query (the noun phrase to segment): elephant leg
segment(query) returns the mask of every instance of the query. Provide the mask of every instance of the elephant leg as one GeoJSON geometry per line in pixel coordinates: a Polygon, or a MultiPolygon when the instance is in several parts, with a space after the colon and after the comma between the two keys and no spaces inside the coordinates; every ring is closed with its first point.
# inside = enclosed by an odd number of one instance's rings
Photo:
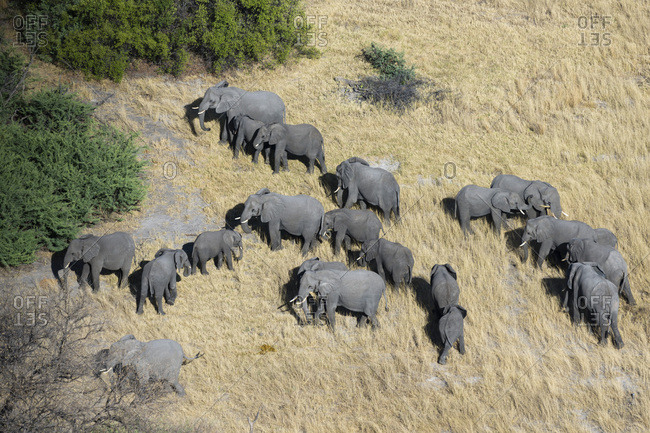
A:
{"type": "Polygon", "coordinates": [[[364,314],[363,314],[359,316],[357,320],[357,327],[359,327],[363,328],[367,327],[368,320],[368,316],[364,314]]]}
{"type": "Polygon", "coordinates": [[[461,332],[461,333],[458,340],[458,349],[461,355],[464,355],[465,353],[464,333],[465,332],[461,332]]]}
{"type": "Polygon", "coordinates": [[[288,155],[286,151],[283,153],[282,159],[284,168],[283,171],[289,171],[288,160],[288,155]]]}
{"type": "Polygon", "coordinates": [[[280,250],[282,248],[281,244],[280,221],[270,221],[268,227],[271,245],[271,250],[274,251],[280,250]]]}
{"type": "Polygon", "coordinates": [[[80,278],[79,289],[84,288],[87,283],[89,274],[90,272],[90,264],[88,263],[84,263],[82,271],[81,280],[80,278]]]}
{"type": "Polygon", "coordinates": [[[157,292],[155,297],[158,311],[158,314],[163,315],[165,315],[166,314],[163,309],[163,293],[158,294],[157,292]]]}
{"type": "Polygon", "coordinates": [[[270,164],[270,147],[266,147],[264,150],[265,164],[270,164]]]}
{"type": "Polygon", "coordinates": [[[223,253],[221,252],[219,252],[216,257],[216,262],[215,264],[217,269],[219,269],[222,267],[223,261],[223,253]]]}
{"type": "Polygon", "coordinates": [[[471,219],[468,208],[467,211],[459,206],[459,218],[461,229],[462,229],[464,234],[466,235],[471,234],[469,235],[474,235],[474,231],[471,227],[470,220],[471,219]]]}
{"type": "Polygon", "coordinates": [[[381,328],[378,320],[374,314],[368,316],[370,320],[373,329],[381,328]]]}
{"type": "Polygon", "coordinates": [[[501,227],[503,215],[501,211],[497,210],[496,211],[492,211],[491,216],[492,216],[494,233],[498,236],[500,236],[501,231],[501,227]]]}
{"type": "Polygon", "coordinates": [[[336,233],[334,248],[334,252],[337,256],[339,252],[342,244],[345,237],[345,232],[341,230],[336,233]]]}
{"type": "Polygon", "coordinates": [[[175,301],[177,297],[177,290],[175,285],[172,287],[170,287],[166,297],[166,303],[169,305],[174,305],[175,301]]]}
{"type": "Polygon", "coordinates": [[[614,343],[615,343],[617,349],[621,349],[624,345],[617,325],[617,315],[613,314],[610,318],[611,322],[610,324],[612,331],[614,339],[614,343]]]}
{"type": "Polygon", "coordinates": [[[185,396],[186,394],[184,389],[182,385],[176,381],[175,382],[171,382],[172,387],[176,393],[180,396],[185,396]]]}
{"type": "Polygon", "coordinates": [[[257,149],[256,148],[253,155],[253,159],[252,162],[255,164],[259,163],[258,162],[259,155],[261,150],[261,148],[257,149]]]}
{"type": "Polygon", "coordinates": [[[383,263],[380,255],[377,255],[376,259],[377,273],[381,276],[385,283],[386,280],[386,277],[383,263]]]}
{"type": "Polygon", "coordinates": [[[547,240],[542,243],[539,250],[538,258],[537,262],[538,268],[542,269],[545,260],[549,254],[551,250],[552,245],[552,241],[547,240]]]}
{"type": "Polygon", "coordinates": [[[200,256],[199,261],[199,262],[201,270],[201,274],[204,275],[209,275],[209,271],[208,273],[207,268],[208,259],[204,257],[202,259],[200,256]]]}
{"type": "Polygon", "coordinates": [[[327,167],[326,167],[324,155],[321,153],[317,158],[318,160],[321,172],[321,174],[323,174],[327,173],[327,167]]]}
{"type": "Polygon", "coordinates": [[[363,200],[361,200],[357,203],[359,203],[360,209],[364,210],[367,209],[367,205],[365,201],[363,200]]]}
{"type": "Polygon", "coordinates": [[[336,302],[329,302],[327,305],[327,316],[329,324],[330,329],[334,332],[335,332],[335,316],[336,302]]]}
{"type": "Polygon", "coordinates": [[[120,275],[119,286],[120,288],[124,288],[127,284],[128,280],[128,276],[130,272],[130,262],[121,268],[120,275]]]}
{"type": "Polygon", "coordinates": [[[91,266],[91,275],[93,291],[98,292],[100,288],[100,276],[101,266],[91,266]]]}
{"type": "Polygon", "coordinates": [[[227,142],[228,138],[228,121],[227,116],[224,112],[219,118],[220,125],[221,127],[220,140],[220,144],[223,144],[227,142]]]}
{"type": "Polygon", "coordinates": [[[303,240],[304,240],[302,249],[301,250],[302,255],[305,256],[307,255],[311,247],[312,242],[314,238],[313,234],[308,234],[310,235],[303,235],[303,240]]]}
{"type": "Polygon", "coordinates": [[[312,174],[314,171],[314,167],[315,159],[313,158],[309,158],[309,163],[307,171],[308,174],[312,174]]]}
{"type": "Polygon", "coordinates": [[[351,247],[351,240],[350,236],[346,235],[344,238],[345,248],[345,252],[350,251],[351,247]]]}
{"type": "Polygon", "coordinates": [[[447,342],[445,342],[445,345],[443,350],[439,357],[438,362],[438,363],[442,365],[446,364],[448,353],[451,347],[451,345],[447,342]]]}
{"type": "Polygon", "coordinates": [[[228,269],[232,271],[234,270],[232,259],[232,254],[229,250],[228,252],[222,253],[225,255],[227,266],[228,269]]]}
{"type": "Polygon", "coordinates": [[[600,339],[599,344],[605,346],[607,345],[608,329],[608,325],[606,320],[605,319],[604,314],[600,313],[598,314],[599,318],[597,323],[600,329],[600,339]]]}

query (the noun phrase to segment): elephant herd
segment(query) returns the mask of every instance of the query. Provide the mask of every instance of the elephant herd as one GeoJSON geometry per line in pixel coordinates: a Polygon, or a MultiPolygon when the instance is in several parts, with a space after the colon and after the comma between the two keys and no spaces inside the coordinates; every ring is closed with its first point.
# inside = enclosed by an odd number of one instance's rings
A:
{"type": "MultiPolygon", "coordinates": [[[[386,280],[388,275],[397,287],[412,284],[414,257],[409,248],[381,237],[384,227],[369,205],[381,210],[384,224],[390,224],[391,215],[400,222],[400,188],[392,173],[353,156],[336,167],[337,188],[332,192],[340,209],[325,212],[319,200],[307,195],[286,196],[264,188],[248,196],[237,219],[244,233],[252,233],[252,224],[267,229],[271,251],[282,249],[282,232],[302,239],[302,257],[323,240],[330,240],[337,255],[343,247],[351,262],[372,270],[350,269],[342,262],[327,262],[314,258],[304,261],[298,270],[299,283],[298,294],[286,304],[303,309],[306,323],[318,324],[324,313],[331,329],[335,331],[335,311],[338,306],[359,314],[358,325],[378,327],[377,311],[382,297],[387,311],[386,280]],[[350,209],[356,203],[360,209],[350,209]],[[355,244],[360,250],[351,251],[355,244]]],[[[617,239],[609,230],[592,228],[583,222],[562,220],[559,192],[547,182],[525,180],[513,175],[499,175],[488,188],[472,185],[463,187],[456,197],[455,209],[465,236],[472,233],[470,218],[491,215],[495,232],[499,233],[509,214],[520,212],[528,218],[522,239],[525,260],[528,254],[528,242],[535,241],[540,244],[537,263],[541,267],[551,251],[558,251],[570,264],[564,306],[573,298],[573,313],[576,318],[580,308],[588,310],[601,330],[601,343],[606,343],[608,328],[612,329],[617,347],[623,345],[617,326],[618,299],[619,291],[633,304],[625,261],[616,249],[617,239]]],[[[315,160],[326,174],[322,134],[312,125],[285,125],[285,104],[278,95],[267,91],[247,92],[222,82],[207,90],[197,110],[201,128],[208,131],[204,124],[205,110],[214,109],[221,118],[221,141],[229,141],[234,147],[234,158],[246,146],[252,146],[254,163],[263,149],[267,163],[274,147],[274,174],[282,165],[287,169],[287,155],[303,156],[309,159],[308,172],[312,174],[315,160]]],[[[172,306],[177,298],[176,272],[183,269],[185,277],[195,274],[198,266],[202,275],[208,275],[207,265],[212,259],[218,269],[226,261],[228,269],[233,270],[233,260],[243,259],[242,235],[231,228],[201,233],[194,242],[191,257],[182,249],[160,249],[143,268],[136,313],[141,314],[147,297],[152,300],[159,314],[164,314],[163,301],[172,306]]],[[[115,372],[128,365],[141,384],[156,378],[168,381],[180,395],[184,392],[178,381],[179,365],[190,360],[172,340],[157,340],[143,344],[129,334],[103,352],[104,371],[115,372]]],[[[118,232],[101,236],[86,235],[72,241],[65,255],[62,283],[67,288],[67,274],[73,261],[84,262],[80,286],[84,286],[90,274],[93,290],[99,290],[99,275],[102,269],[120,271],[119,287],[124,287],[135,255],[135,244],[129,233],[118,232]]],[[[440,318],[438,327],[444,346],[437,362],[446,363],[450,348],[457,342],[460,354],[465,352],[463,323],[468,311],[460,305],[456,270],[449,264],[434,264],[430,274],[430,287],[436,310],[440,318]]]]}
{"type": "Polygon", "coordinates": [[[539,244],[536,265],[541,269],[549,255],[554,252],[569,263],[563,307],[567,310],[569,297],[572,297],[572,317],[576,326],[580,320],[580,311],[585,310],[591,320],[600,330],[600,344],[606,344],[608,333],[611,327],[617,349],[624,346],[618,328],[619,295],[624,296],[629,304],[634,305],[635,301],[630,288],[627,263],[617,250],[618,240],[610,230],[603,228],[593,228],[584,222],[563,220],[557,217],[568,216],[562,209],[558,190],[546,182],[525,180],[513,175],[498,175],[492,182],[490,188],[468,185],[462,188],[456,196],[455,208],[463,231],[466,235],[473,232],[469,224],[470,218],[491,215],[496,233],[500,233],[501,224],[506,221],[507,215],[520,212],[528,217],[519,246],[524,248],[523,260],[528,261],[529,242],[534,241],[539,244]]]}

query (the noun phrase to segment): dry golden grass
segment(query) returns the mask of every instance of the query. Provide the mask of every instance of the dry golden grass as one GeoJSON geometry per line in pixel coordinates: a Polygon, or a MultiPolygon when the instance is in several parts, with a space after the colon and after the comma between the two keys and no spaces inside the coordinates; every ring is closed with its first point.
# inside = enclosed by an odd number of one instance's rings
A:
{"type": "MultiPolygon", "coordinates": [[[[302,262],[298,245],[284,240],[284,249],[274,253],[254,236],[245,238],[245,255],[234,271],[210,269],[211,275],[182,278],[177,303],[161,318],[148,303],[143,317],[136,316],[132,295],[115,289],[96,295],[110,322],[106,342],[133,332],[139,339],[174,338],[190,353],[200,350],[207,355],[183,368],[180,379],[188,391],[163,421],[179,425],[204,427],[211,431],[243,431],[260,406],[264,406],[255,431],[395,431],[643,432],[650,430],[649,267],[649,150],[650,10],[646,2],[552,2],[548,1],[428,2],[421,0],[347,2],[326,0],[309,2],[308,14],[326,16],[327,45],[320,60],[303,60],[272,70],[251,69],[233,72],[224,77],[126,78],[120,85],[73,80],[73,88],[88,99],[95,99],[89,85],[116,94],[111,102],[118,108],[104,116],[127,129],[140,128],[128,113],[145,116],[192,142],[186,159],[177,157],[171,141],[148,142],[152,182],[169,182],[188,194],[197,190],[210,206],[204,210],[208,220],[220,225],[226,212],[262,186],[284,194],[310,193],[329,210],[336,206],[299,161],[290,161],[290,172],[272,176],[270,168],[243,158],[233,161],[231,152],[218,144],[218,129],[192,136],[182,109],[220,79],[245,89],[266,89],[279,93],[286,103],[289,123],[313,123],[323,134],[330,173],[344,159],[357,155],[373,161],[388,157],[401,163],[396,177],[401,186],[403,221],[389,230],[386,237],[410,247],[415,255],[416,290],[389,291],[390,312],[379,311],[381,330],[356,330],[354,317],[339,316],[337,337],[324,328],[298,327],[291,314],[279,311],[281,286],[288,281],[288,271],[302,262]],[[474,221],[475,237],[464,239],[457,222],[443,211],[442,202],[468,183],[486,185],[500,172],[548,181],[558,188],[570,218],[615,231],[631,270],[631,285],[639,306],[622,305],[618,317],[625,348],[601,347],[585,325],[574,329],[556,294],[548,293],[542,281],[563,276],[558,269],[536,270],[489,232],[488,222],[474,221]],[[438,113],[425,103],[400,117],[373,106],[348,102],[340,94],[334,76],[354,79],[372,71],[356,55],[372,40],[403,51],[419,72],[453,93],[438,113]],[[431,265],[450,262],[458,270],[462,304],[469,311],[465,324],[467,355],[452,351],[447,366],[436,364],[438,353],[429,336],[435,327],[422,300],[431,265]],[[578,17],[599,13],[613,18],[605,30],[613,38],[610,47],[581,47],[578,17]],[[178,159],[178,176],[171,182],[161,177],[163,163],[178,159]],[[442,176],[446,162],[454,162],[457,176],[449,181],[442,176]],[[264,343],[276,349],[260,355],[264,343]]],[[[138,260],[151,258],[157,248],[194,240],[181,233],[161,233],[161,239],[138,240],[138,260]]],[[[181,193],[170,206],[170,214],[183,216],[186,197],[181,193]]],[[[145,206],[168,201],[155,186],[145,206]]],[[[114,227],[129,230],[138,227],[138,213],[114,227]]],[[[324,243],[313,255],[337,260],[324,243]]],[[[44,64],[45,76],[57,71],[44,64]]],[[[111,275],[102,284],[116,284],[111,275]]]]}

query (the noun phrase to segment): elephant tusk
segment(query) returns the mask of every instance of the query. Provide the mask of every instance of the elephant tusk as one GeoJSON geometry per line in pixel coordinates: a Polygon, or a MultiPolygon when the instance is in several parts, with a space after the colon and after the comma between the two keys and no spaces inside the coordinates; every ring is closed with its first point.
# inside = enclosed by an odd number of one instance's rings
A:
{"type": "Polygon", "coordinates": [[[570,216],[568,214],[563,211],[562,210],[562,215],[566,216],[566,217],[570,216]]]}
{"type": "Polygon", "coordinates": [[[198,113],[199,115],[205,113],[203,112],[207,111],[207,109],[199,112],[198,113]]]}
{"type": "Polygon", "coordinates": [[[238,220],[242,219],[240,218],[242,217],[236,217],[233,219],[238,220]]]}
{"type": "Polygon", "coordinates": [[[519,210],[523,216],[524,215],[525,215],[524,211],[520,209],[519,210]]]}
{"type": "Polygon", "coordinates": [[[357,261],[361,261],[363,258],[363,256],[359,256],[356,260],[357,261]]]}
{"type": "Polygon", "coordinates": [[[303,304],[306,300],[308,298],[304,298],[303,300],[298,302],[297,305],[299,305],[303,304]]]}
{"type": "Polygon", "coordinates": [[[298,297],[299,296],[296,296],[289,301],[287,302],[290,303],[291,303],[295,301],[298,297]]]}
{"type": "Polygon", "coordinates": [[[341,188],[342,187],[337,187],[337,189],[332,193],[337,193],[341,188]]]}
{"type": "Polygon", "coordinates": [[[240,222],[242,224],[246,224],[248,221],[248,219],[245,220],[240,222]]]}
{"type": "Polygon", "coordinates": [[[197,106],[193,106],[192,109],[199,109],[199,107],[197,106]]]}
{"type": "Polygon", "coordinates": [[[525,245],[526,245],[527,241],[525,241],[518,246],[521,247],[525,245]]]}

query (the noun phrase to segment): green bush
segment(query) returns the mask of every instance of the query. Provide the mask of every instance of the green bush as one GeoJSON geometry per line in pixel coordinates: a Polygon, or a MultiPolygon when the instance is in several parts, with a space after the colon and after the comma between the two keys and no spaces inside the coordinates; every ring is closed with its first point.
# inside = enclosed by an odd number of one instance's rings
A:
{"type": "Polygon", "coordinates": [[[97,222],[100,217],[112,212],[130,211],[144,198],[145,190],[142,174],[143,164],[138,158],[139,148],[135,143],[135,136],[126,134],[92,120],[93,107],[60,90],[44,90],[18,100],[15,105],[17,121],[0,126],[0,157],[4,163],[0,166],[0,177],[6,186],[0,193],[0,266],[11,266],[34,261],[34,251],[44,246],[54,252],[64,249],[70,239],[76,238],[82,225],[97,222]]]}
{"type": "Polygon", "coordinates": [[[396,79],[401,84],[406,84],[415,78],[415,66],[407,66],[402,52],[397,52],[393,49],[386,49],[372,42],[370,46],[362,49],[362,54],[365,60],[369,62],[379,73],[381,78],[386,79],[396,79]]]}
{"type": "Polygon", "coordinates": [[[55,0],[34,0],[22,9],[27,13],[48,16],[47,43],[42,49],[42,54],[67,67],[84,71],[87,75],[120,81],[133,58],[143,59],[158,65],[162,71],[178,75],[182,73],[189,59],[190,52],[200,55],[217,71],[229,66],[236,66],[245,62],[272,59],[277,62],[284,62],[299,40],[303,40],[310,27],[293,25],[297,15],[304,19],[304,13],[299,0],[77,0],[66,2],[55,0]]]}

